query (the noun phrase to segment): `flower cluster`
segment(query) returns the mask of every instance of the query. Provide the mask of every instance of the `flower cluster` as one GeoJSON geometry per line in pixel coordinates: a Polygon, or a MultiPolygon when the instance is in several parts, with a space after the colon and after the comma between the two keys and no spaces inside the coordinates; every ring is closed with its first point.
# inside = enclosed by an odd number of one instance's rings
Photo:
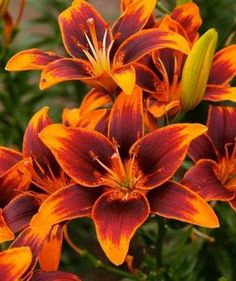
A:
{"type": "Polygon", "coordinates": [[[61,124],[55,124],[48,115],[48,107],[41,108],[29,122],[24,135],[21,152],[0,146],[0,243],[13,240],[10,249],[0,252],[0,269],[3,280],[80,280],[78,276],[58,270],[64,236],[68,236],[66,229],[67,223],[76,218],[89,217],[94,223],[98,240],[107,258],[116,266],[124,262],[129,251],[130,242],[137,229],[147,221],[151,214],[209,228],[219,227],[219,221],[209,201],[227,201],[236,211],[236,107],[210,105],[207,124],[181,122],[185,113],[193,109],[203,100],[215,102],[224,101],[236,102],[236,89],[229,84],[236,74],[236,44],[216,52],[217,32],[212,28],[200,37],[198,31],[202,22],[197,5],[191,2],[178,6],[169,14],[160,19],[153,16],[157,0],[121,0],[121,14],[111,27],[90,3],[82,0],[74,0],[70,7],[59,15],[59,23],[63,42],[68,55],[64,57],[53,52],[47,52],[37,49],[24,50],[11,57],[5,69],[9,71],[42,70],[39,87],[43,89],[64,81],[79,80],[92,87],[83,100],[79,108],[64,110],[61,124]],[[193,160],[193,165],[180,179],[179,172],[187,156],[193,160]],[[38,262],[41,270],[34,271],[38,262]]]}

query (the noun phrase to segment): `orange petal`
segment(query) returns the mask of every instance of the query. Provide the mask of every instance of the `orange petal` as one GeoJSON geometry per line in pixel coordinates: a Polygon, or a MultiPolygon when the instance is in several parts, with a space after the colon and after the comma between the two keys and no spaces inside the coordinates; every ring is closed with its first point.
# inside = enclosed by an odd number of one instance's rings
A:
{"type": "Polygon", "coordinates": [[[228,201],[234,197],[234,193],[227,190],[218,178],[220,172],[219,168],[215,162],[211,160],[206,159],[202,159],[185,174],[183,179],[182,179],[181,183],[186,186],[193,191],[197,193],[203,198],[207,201],[218,200],[224,201],[228,201]]]}
{"type": "Polygon", "coordinates": [[[98,196],[100,191],[95,190],[84,187],[77,185],[70,185],[55,192],[44,201],[40,207],[38,212],[32,219],[30,224],[32,228],[38,229],[45,228],[49,228],[54,225],[64,221],[85,216],[89,216],[91,211],[92,206],[98,196]]]}
{"type": "Polygon", "coordinates": [[[156,118],[159,118],[164,116],[168,114],[168,116],[172,116],[176,115],[176,113],[180,111],[180,104],[179,100],[175,100],[168,103],[163,102],[159,102],[157,99],[149,98],[147,100],[147,107],[148,111],[152,113],[156,118]]]}
{"type": "Polygon", "coordinates": [[[2,214],[2,210],[0,207],[0,244],[5,242],[8,241],[13,240],[15,238],[14,234],[7,224],[3,215],[2,214]]]}
{"type": "Polygon", "coordinates": [[[56,60],[61,58],[61,57],[52,52],[44,52],[38,49],[28,49],[30,50],[25,50],[18,53],[11,58],[8,62],[5,69],[9,71],[14,71],[33,70],[42,70],[50,63],[56,60]]]}
{"type": "Polygon", "coordinates": [[[128,95],[131,95],[134,89],[136,77],[135,70],[133,66],[127,66],[117,69],[110,74],[112,78],[116,83],[122,90],[124,92],[128,95]]]}
{"type": "Polygon", "coordinates": [[[40,85],[39,85],[42,90],[52,86],[58,83],[71,80],[79,80],[83,79],[83,80],[91,77],[92,69],[91,64],[83,60],[79,59],[62,58],[51,63],[43,70],[41,76],[40,85]]]}
{"type": "Polygon", "coordinates": [[[106,91],[97,89],[92,89],[83,99],[80,106],[80,113],[83,114],[87,112],[89,112],[102,107],[106,107],[111,105],[112,104],[112,100],[110,95],[106,91]]]}
{"type": "Polygon", "coordinates": [[[229,101],[236,102],[236,87],[220,86],[209,85],[206,90],[205,94],[203,98],[204,100],[215,101],[213,102],[224,101],[229,101]]]}
{"type": "Polygon", "coordinates": [[[168,48],[175,49],[187,54],[189,53],[189,44],[187,40],[179,34],[169,31],[162,31],[156,28],[148,30],[143,30],[131,36],[125,41],[121,45],[117,51],[114,58],[114,63],[116,67],[123,64],[127,64],[131,63],[140,59],[147,54],[151,52],[159,49],[168,48]]]}
{"type": "Polygon", "coordinates": [[[108,136],[111,141],[114,139],[118,144],[120,153],[122,157],[128,157],[128,152],[130,148],[137,139],[143,136],[144,132],[143,108],[143,104],[142,102],[143,98],[142,91],[139,87],[136,87],[131,95],[127,95],[123,92],[117,97],[111,111],[109,120],[108,129],[108,136]]]}
{"type": "Polygon", "coordinates": [[[120,192],[111,191],[103,194],[96,202],[94,206],[92,215],[96,228],[97,236],[102,248],[110,261],[116,265],[119,265],[123,263],[128,252],[130,241],[138,227],[140,227],[148,217],[150,212],[149,205],[145,196],[138,192],[127,194],[120,192]]]}
{"type": "Polygon", "coordinates": [[[115,41],[112,49],[113,55],[117,49],[121,44],[125,40],[130,36],[135,33],[139,31],[144,27],[155,8],[156,2],[158,1],[154,0],[135,0],[137,1],[133,1],[128,5],[126,5],[126,9],[124,11],[120,16],[113,26],[112,29],[113,34],[119,34],[118,38],[115,41]]]}
{"type": "Polygon", "coordinates": [[[18,281],[23,275],[27,269],[31,262],[32,256],[30,249],[27,247],[20,247],[18,248],[14,248],[0,252],[0,265],[1,279],[5,281],[18,281]]]}
{"type": "Polygon", "coordinates": [[[215,54],[212,65],[211,70],[209,77],[208,84],[219,85],[224,85],[234,78],[233,77],[236,75],[236,45],[232,45],[225,48],[224,48],[215,54]]]}
{"type": "Polygon", "coordinates": [[[177,6],[170,15],[172,19],[173,19],[178,22],[182,25],[189,38],[190,42],[194,42],[198,39],[199,33],[198,35],[198,30],[202,23],[202,18],[201,20],[199,8],[196,4],[192,2],[189,2],[182,5],[177,6]]]}
{"type": "Polygon", "coordinates": [[[200,226],[212,228],[219,227],[219,222],[216,215],[210,206],[198,195],[184,186],[175,182],[170,181],[159,187],[151,191],[148,195],[151,211],[154,213],[167,218],[174,219],[186,222],[191,224],[195,224],[200,226]]]}
{"type": "Polygon", "coordinates": [[[61,255],[61,251],[63,235],[63,226],[61,225],[57,225],[53,226],[50,232],[44,242],[43,247],[40,253],[39,259],[39,263],[42,270],[45,271],[56,271],[58,268],[60,260],[61,255]]]}
{"type": "Polygon", "coordinates": [[[138,166],[142,173],[142,178],[138,184],[138,188],[147,190],[152,189],[162,184],[171,178],[175,173],[182,163],[187,153],[188,148],[192,140],[202,134],[208,129],[204,126],[199,124],[183,124],[170,125],[159,129],[149,134],[138,140],[130,149],[130,155],[135,153],[138,166]]]}
{"type": "Polygon", "coordinates": [[[94,159],[93,155],[99,158],[106,166],[111,168],[111,157],[115,151],[113,144],[103,135],[97,132],[80,128],[64,127],[60,125],[50,125],[40,133],[40,137],[44,143],[48,146],[65,172],[76,182],[85,186],[99,186],[98,175],[102,176],[107,173],[94,159]]]}
{"type": "Polygon", "coordinates": [[[103,121],[103,120],[107,115],[108,111],[105,109],[101,109],[99,110],[95,110],[87,113],[82,116],[79,121],[77,125],[78,127],[85,128],[92,130],[94,130],[99,131],[98,127],[101,121],[102,123],[103,121]]]}
{"type": "MultiPolygon", "coordinates": [[[[64,44],[67,51],[72,57],[86,58],[83,51],[83,48],[87,48],[88,44],[87,40],[85,36],[85,31],[87,32],[88,36],[91,40],[90,28],[88,22],[88,20],[94,19],[96,37],[98,42],[103,42],[104,35],[106,30],[108,29],[107,39],[106,42],[108,46],[111,40],[111,32],[106,22],[102,17],[93,7],[93,6],[86,1],[80,0],[82,1],[74,1],[71,6],[60,14],[58,18],[64,44]],[[80,44],[83,47],[79,47],[80,44]]],[[[91,52],[90,47],[87,51],[91,52]]]]}

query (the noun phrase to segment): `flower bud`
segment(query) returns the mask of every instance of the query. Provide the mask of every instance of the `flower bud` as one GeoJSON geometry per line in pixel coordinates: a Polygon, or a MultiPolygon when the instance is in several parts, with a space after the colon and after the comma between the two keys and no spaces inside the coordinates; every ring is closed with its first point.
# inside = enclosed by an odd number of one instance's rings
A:
{"type": "Polygon", "coordinates": [[[218,35],[215,29],[210,29],[203,35],[200,38],[194,45],[189,54],[186,60],[183,70],[181,82],[180,97],[180,102],[183,113],[196,107],[201,101],[205,93],[205,92],[214,55],[218,37],[218,35]]]}

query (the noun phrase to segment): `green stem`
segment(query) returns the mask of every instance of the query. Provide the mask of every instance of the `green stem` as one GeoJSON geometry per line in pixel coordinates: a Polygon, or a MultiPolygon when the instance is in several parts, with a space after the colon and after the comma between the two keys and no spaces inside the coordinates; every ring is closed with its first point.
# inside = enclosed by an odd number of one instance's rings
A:
{"type": "Polygon", "coordinates": [[[158,228],[158,232],[156,244],[156,256],[157,264],[158,268],[161,268],[163,265],[163,245],[164,239],[166,232],[165,224],[164,223],[164,219],[158,216],[157,218],[158,228]]]}
{"type": "Polygon", "coordinates": [[[185,116],[186,112],[178,112],[174,118],[171,123],[180,123],[180,122],[183,118],[185,116]]]}
{"type": "Polygon", "coordinates": [[[165,14],[170,14],[170,12],[162,3],[158,2],[156,6],[158,10],[165,14]]]}

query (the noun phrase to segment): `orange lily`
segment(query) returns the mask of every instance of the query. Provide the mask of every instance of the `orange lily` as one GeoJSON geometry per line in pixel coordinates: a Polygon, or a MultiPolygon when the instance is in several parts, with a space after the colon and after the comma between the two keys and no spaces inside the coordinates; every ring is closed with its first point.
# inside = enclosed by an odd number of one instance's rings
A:
{"type": "MultiPolygon", "coordinates": [[[[92,207],[91,215],[95,225],[98,239],[107,257],[116,265],[123,263],[127,254],[130,241],[138,227],[144,223],[151,212],[162,216],[208,227],[218,227],[218,220],[211,208],[196,194],[184,186],[170,180],[181,164],[187,152],[191,140],[205,132],[206,128],[199,124],[178,124],[159,129],[154,132],[144,136],[142,90],[136,87],[134,93],[129,96],[123,92],[117,98],[112,108],[108,125],[108,138],[98,132],[82,128],[70,128],[59,125],[51,125],[45,128],[40,134],[40,138],[48,147],[68,175],[76,182],[91,192],[96,193],[97,198],[92,207]]],[[[50,226],[56,221],[71,217],[73,210],[68,207],[67,213],[63,214],[58,207],[63,202],[67,202],[67,192],[72,196],[75,190],[67,188],[59,191],[43,203],[38,213],[31,222],[31,227],[50,226]]]]}
{"type": "MultiPolygon", "coordinates": [[[[153,79],[149,79],[149,81],[157,81],[158,78],[160,87],[158,92],[154,93],[154,87],[148,84],[150,96],[147,101],[147,109],[156,117],[160,117],[164,115],[168,112],[169,116],[174,116],[178,112],[183,110],[181,102],[181,87],[183,83],[182,74],[186,59],[186,55],[178,51],[166,49],[153,53],[153,61],[156,67],[156,69],[152,67],[153,71],[152,73],[153,79]]],[[[236,51],[236,45],[232,45],[221,50],[214,55],[213,61],[209,60],[209,67],[208,80],[203,90],[203,95],[200,99],[214,101],[221,101],[228,100],[236,103],[235,87],[230,87],[229,83],[235,75],[236,71],[235,57],[236,51]]],[[[199,36],[198,31],[202,21],[199,13],[199,9],[196,4],[191,2],[176,7],[170,15],[163,18],[163,20],[159,23],[158,28],[162,30],[171,30],[179,33],[187,39],[191,48],[196,44],[199,36]]],[[[196,60],[194,64],[198,64],[198,58],[196,55],[196,60]]],[[[198,104],[194,103],[192,108],[198,104]]],[[[192,84],[190,80],[188,84],[192,84]]],[[[145,81],[143,83],[147,84],[145,81]]]]}
{"type": "Polygon", "coordinates": [[[236,127],[235,123],[236,117],[236,109],[233,107],[219,107],[211,106],[209,111],[207,123],[208,128],[209,128],[207,133],[194,140],[189,149],[189,155],[197,164],[187,172],[182,181],[182,183],[186,185],[201,196],[207,201],[216,200],[227,201],[235,211],[236,209],[236,146],[235,142],[236,132],[236,127]]]}
{"type": "Polygon", "coordinates": [[[72,3],[71,7],[61,13],[59,17],[59,23],[65,48],[72,58],[62,58],[51,52],[43,52],[37,49],[33,49],[20,52],[10,59],[6,67],[7,70],[13,71],[35,69],[43,70],[40,82],[40,88],[44,89],[62,81],[73,80],[80,80],[96,88],[100,88],[112,93],[119,87],[128,94],[132,93],[136,82],[135,69],[133,63],[154,50],[165,48],[171,48],[180,50],[184,53],[188,53],[189,49],[187,41],[181,36],[171,31],[163,31],[158,29],[142,30],[149,18],[156,4],[156,0],[136,0],[128,6],[111,28],[101,16],[87,1],[79,0],[72,3]]]}

